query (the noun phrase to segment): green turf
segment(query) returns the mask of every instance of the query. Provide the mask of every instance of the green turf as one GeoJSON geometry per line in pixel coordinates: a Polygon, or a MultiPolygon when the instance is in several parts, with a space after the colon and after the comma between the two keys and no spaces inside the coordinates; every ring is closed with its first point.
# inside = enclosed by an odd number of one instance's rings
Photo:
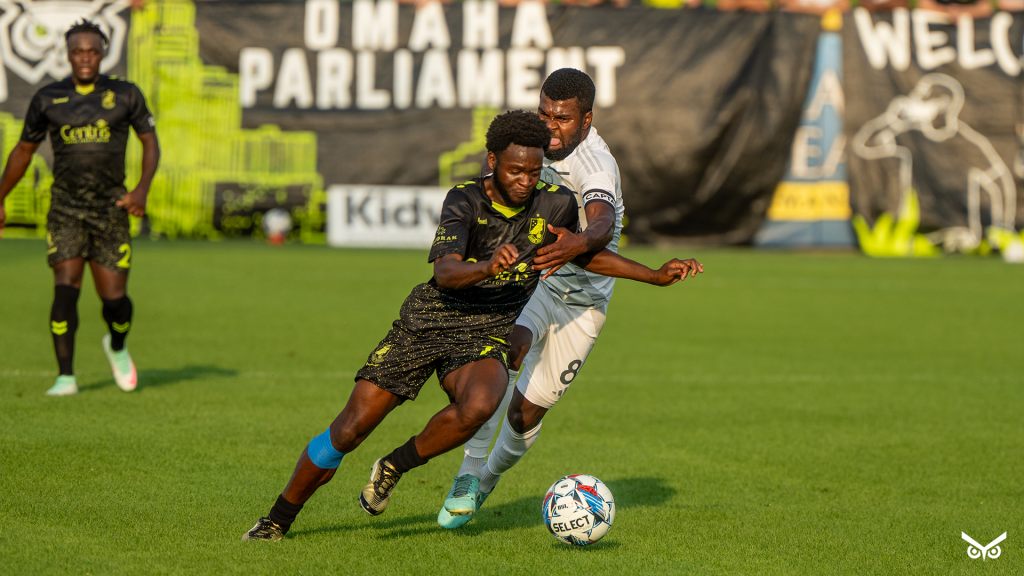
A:
{"type": "MultiPolygon", "coordinates": [[[[850,254],[796,254],[681,249],[706,263],[706,275],[665,290],[620,281],[600,343],[574,386],[550,415],[535,449],[504,479],[477,518],[461,531],[441,531],[434,520],[462,456],[449,452],[403,478],[385,515],[371,519],[355,503],[373,461],[416,433],[447,400],[435,383],[428,383],[420,399],[399,408],[340,468],[337,478],[312,499],[285,541],[273,544],[239,542],[239,536],[270,508],[304,445],[327,426],[346,400],[353,374],[388,328],[409,288],[431,275],[423,252],[346,251],[304,246],[273,248],[247,243],[136,242],[130,291],[137,307],[129,347],[139,368],[139,390],[128,395],[115,388],[99,345],[104,328],[89,277],[81,299],[76,365],[82,393],[69,399],[43,396],[57,373],[47,326],[52,283],[42,242],[4,239],[0,244],[0,562],[4,573],[49,574],[624,574],[1024,574],[1024,416],[1024,270],[993,259],[873,260],[850,254]],[[545,489],[564,473],[590,473],[608,482],[619,504],[615,526],[603,542],[576,550],[557,542],[541,525],[540,504],[545,489]],[[985,544],[1008,531],[999,559],[970,560],[961,530],[985,544]]],[[[650,264],[664,260],[666,252],[632,249],[625,254],[650,264]]]]}

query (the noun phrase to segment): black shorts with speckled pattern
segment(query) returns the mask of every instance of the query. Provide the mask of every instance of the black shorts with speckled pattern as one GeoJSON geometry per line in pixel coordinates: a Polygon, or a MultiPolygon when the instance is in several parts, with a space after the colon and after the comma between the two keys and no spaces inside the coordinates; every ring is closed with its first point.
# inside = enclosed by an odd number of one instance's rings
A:
{"type": "Polygon", "coordinates": [[[385,337],[369,356],[366,363],[356,374],[356,379],[365,379],[382,389],[408,400],[415,399],[426,380],[436,371],[440,384],[452,372],[470,363],[489,358],[497,359],[507,368],[508,339],[520,310],[504,307],[500,309],[464,311],[446,305],[438,295],[438,290],[429,284],[418,285],[403,304],[399,318],[385,337]]]}
{"type": "Polygon", "coordinates": [[[131,243],[129,215],[125,209],[114,205],[113,201],[80,206],[55,202],[51,206],[47,216],[47,251],[48,263],[51,267],[63,261],[74,258],[84,258],[119,274],[127,274],[131,264],[131,243]]]}

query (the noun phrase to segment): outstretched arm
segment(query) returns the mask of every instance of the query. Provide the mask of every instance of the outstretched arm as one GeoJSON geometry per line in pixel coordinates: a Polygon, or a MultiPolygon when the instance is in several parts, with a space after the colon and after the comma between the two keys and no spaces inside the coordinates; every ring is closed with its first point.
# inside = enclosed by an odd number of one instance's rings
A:
{"type": "Polygon", "coordinates": [[[17,184],[23,176],[31,162],[33,154],[38,148],[40,143],[27,142],[22,140],[14,147],[9,156],[0,179],[0,237],[6,221],[4,205],[5,199],[17,184]]]}
{"type": "Polygon", "coordinates": [[[131,215],[139,217],[144,215],[148,195],[151,183],[158,166],[160,155],[160,150],[155,131],[137,135],[143,147],[142,162],[142,172],[140,180],[137,186],[121,200],[117,201],[117,205],[125,207],[131,215]]]}
{"type": "Polygon", "coordinates": [[[605,249],[598,252],[585,254],[575,259],[574,263],[588,271],[610,277],[623,278],[651,284],[658,286],[668,286],[685,279],[688,273],[693,278],[698,273],[703,273],[703,266],[694,259],[679,260],[674,258],[655,270],[631,260],[623,257],[612,251],[605,249]]]}
{"type": "Polygon", "coordinates": [[[434,269],[434,277],[440,289],[464,289],[508,270],[514,265],[518,257],[518,252],[515,246],[511,244],[503,244],[495,251],[490,260],[483,262],[464,262],[461,254],[448,254],[433,261],[434,269]]]}

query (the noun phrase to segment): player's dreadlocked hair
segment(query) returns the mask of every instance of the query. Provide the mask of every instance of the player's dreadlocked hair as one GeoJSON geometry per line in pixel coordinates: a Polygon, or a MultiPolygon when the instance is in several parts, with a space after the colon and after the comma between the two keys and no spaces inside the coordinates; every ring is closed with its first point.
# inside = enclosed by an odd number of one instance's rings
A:
{"type": "Polygon", "coordinates": [[[105,48],[108,44],[109,40],[100,27],[89,21],[84,19],[72,26],[65,34],[65,39],[66,45],[70,45],[70,39],[74,34],[81,33],[91,33],[96,34],[101,38],[102,44],[105,48]]]}
{"type": "Polygon", "coordinates": [[[561,101],[577,98],[578,105],[581,115],[592,111],[595,97],[596,89],[592,79],[585,73],[579,70],[571,68],[562,68],[551,73],[544,82],[541,89],[542,93],[552,100],[561,101]]]}
{"type": "Polygon", "coordinates": [[[535,113],[522,110],[512,110],[498,116],[492,121],[486,135],[486,147],[489,152],[499,154],[508,148],[511,144],[515,144],[526,147],[535,147],[547,150],[551,140],[551,133],[544,121],[535,113]]]}

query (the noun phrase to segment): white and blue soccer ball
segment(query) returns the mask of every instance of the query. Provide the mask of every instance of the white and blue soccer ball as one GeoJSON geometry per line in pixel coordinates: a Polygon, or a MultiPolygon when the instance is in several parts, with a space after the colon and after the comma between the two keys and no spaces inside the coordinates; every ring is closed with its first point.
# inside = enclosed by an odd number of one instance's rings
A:
{"type": "Polygon", "coordinates": [[[266,212],[263,216],[261,224],[268,238],[279,237],[283,239],[292,229],[293,223],[291,215],[286,211],[279,208],[275,208],[266,212]]]}
{"type": "Polygon", "coordinates": [[[545,525],[552,534],[562,542],[578,546],[588,545],[601,539],[611,528],[615,515],[615,504],[613,496],[607,485],[595,477],[583,474],[574,474],[562,478],[555,482],[548,491],[544,499],[542,512],[545,525]]]}

